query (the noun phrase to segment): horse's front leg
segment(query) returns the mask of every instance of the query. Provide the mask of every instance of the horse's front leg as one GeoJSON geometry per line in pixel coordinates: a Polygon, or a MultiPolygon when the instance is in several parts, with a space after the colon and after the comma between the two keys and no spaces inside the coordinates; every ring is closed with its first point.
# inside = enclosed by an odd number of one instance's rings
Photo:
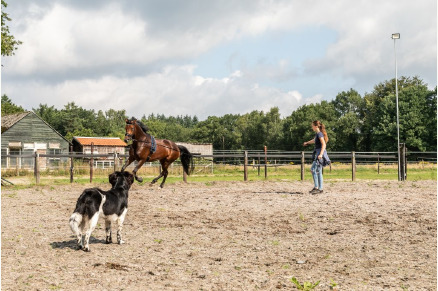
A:
{"type": "Polygon", "coordinates": [[[132,158],[131,154],[128,159],[126,161],[121,170],[122,173],[134,160],[135,160],[133,156],[132,158]]]}
{"type": "Polygon", "coordinates": [[[132,172],[136,180],[140,183],[144,182],[142,178],[137,176],[136,174],[137,172],[142,166],[146,161],[147,160],[140,160],[137,165],[134,169],[133,172],[132,172]]]}

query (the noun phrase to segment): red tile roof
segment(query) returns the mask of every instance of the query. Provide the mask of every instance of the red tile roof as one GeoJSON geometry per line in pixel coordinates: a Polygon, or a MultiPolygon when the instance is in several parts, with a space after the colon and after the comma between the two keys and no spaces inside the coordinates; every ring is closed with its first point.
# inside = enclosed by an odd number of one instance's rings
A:
{"type": "Polygon", "coordinates": [[[92,142],[96,146],[120,146],[124,147],[128,145],[127,144],[119,138],[107,137],[73,137],[73,139],[77,141],[82,145],[91,145],[92,142]]]}

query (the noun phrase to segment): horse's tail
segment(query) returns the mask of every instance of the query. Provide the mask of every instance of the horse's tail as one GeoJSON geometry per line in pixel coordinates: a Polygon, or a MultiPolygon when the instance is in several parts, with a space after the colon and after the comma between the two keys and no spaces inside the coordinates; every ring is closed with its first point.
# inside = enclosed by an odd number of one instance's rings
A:
{"type": "Polygon", "coordinates": [[[180,158],[185,174],[186,172],[189,176],[193,171],[194,169],[194,165],[193,156],[185,146],[179,145],[178,146],[178,147],[180,151],[180,158]]]}

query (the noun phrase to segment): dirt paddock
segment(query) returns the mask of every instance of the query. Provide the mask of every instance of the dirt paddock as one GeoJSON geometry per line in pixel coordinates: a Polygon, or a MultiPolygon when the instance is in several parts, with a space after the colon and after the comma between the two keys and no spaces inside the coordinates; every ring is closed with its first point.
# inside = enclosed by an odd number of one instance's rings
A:
{"type": "MultiPolygon", "coordinates": [[[[315,290],[329,290],[333,284],[337,290],[437,290],[437,181],[388,181],[326,182],[324,195],[309,195],[310,182],[244,182],[180,183],[166,185],[165,189],[135,184],[130,192],[129,209],[124,227],[125,245],[104,244],[105,236],[103,219],[98,225],[91,238],[90,253],[76,250],[76,243],[67,223],[79,195],[87,185],[48,186],[25,189],[2,188],[2,290],[261,290],[294,289],[293,276],[302,283],[321,281],[315,290]]],[[[98,185],[107,190],[109,185],[98,185]]]]}

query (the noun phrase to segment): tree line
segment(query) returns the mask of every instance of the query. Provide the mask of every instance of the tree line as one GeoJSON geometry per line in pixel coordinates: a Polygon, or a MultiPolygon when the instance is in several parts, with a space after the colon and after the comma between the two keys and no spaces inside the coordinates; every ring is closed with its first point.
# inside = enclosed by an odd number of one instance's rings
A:
{"type": "MultiPolygon", "coordinates": [[[[212,143],[215,150],[263,149],[265,145],[270,149],[296,151],[304,149],[302,142],[311,139],[314,135],[310,125],[313,120],[319,120],[325,124],[329,139],[327,147],[331,151],[396,151],[397,138],[396,121],[395,78],[376,85],[371,93],[365,93],[363,97],[353,89],[339,93],[332,101],[325,101],[315,104],[303,105],[284,118],[280,116],[278,107],[271,108],[268,112],[254,111],[244,114],[227,114],[221,117],[211,116],[201,121],[195,116],[167,116],[160,114],[143,115],[140,120],[150,128],[150,133],[157,138],[163,138],[181,142],[212,143]]],[[[407,148],[412,151],[437,151],[437,88],[429,90],[426,84],[418,77],[400,77],[399,82],[399,110],[400,142],[406,143],[407,148]]],[[[125,110],[117,110],[111,109],[105,112],[85,109],[72,102],[59,109],[43,103],[32,110],[68,140],[75,136],[103,136],[124,138],[125,118],[129,117],[125,110]]],[[[25,110],[15,105],[7,96],[2,95],[2,115],[25,110]]]]}

